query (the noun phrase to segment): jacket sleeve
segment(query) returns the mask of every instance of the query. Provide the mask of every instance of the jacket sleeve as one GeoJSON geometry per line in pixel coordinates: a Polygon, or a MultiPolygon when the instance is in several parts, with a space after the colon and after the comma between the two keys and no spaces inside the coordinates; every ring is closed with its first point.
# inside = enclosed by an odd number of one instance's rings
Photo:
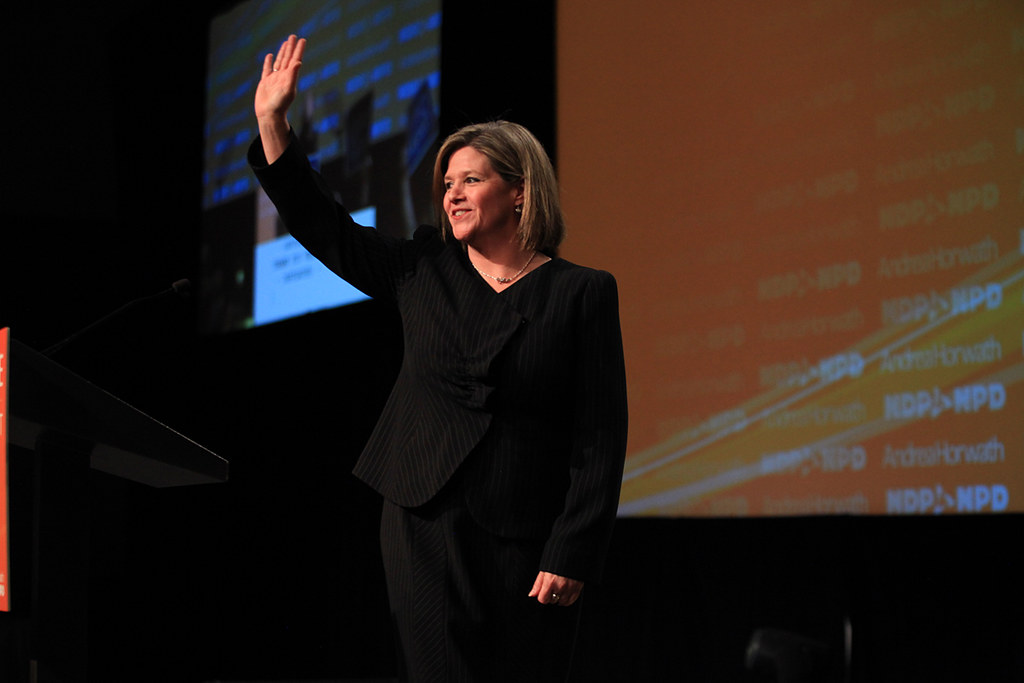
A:
{"type": "Polygon", "coordinates": [[[563,511],[556,519],[541,559],[541,570],[584,581],[600,580],[617,510],[627,440],[627,410],[625,373],[616,282],[608,272],[596,271],[597,275],[587,286],[578,315],[578,344],[575,372],[572,449],[570,457],[570,483],[563,511]]]}
{"type": "Polygon", "coordinates": [[[293,131],[289,146],[283,155],[272,164],[267,164],[259,137],[254,141],[248,150],[248,161],[261,185],[275,206],[284,224],[293,237],[329,269],[369,296],[394,302],[400,281],[414,268],[417,249],[415,242],[382,235],[374,228],[357,225],[317,172],[313,170],[293,131]]]}

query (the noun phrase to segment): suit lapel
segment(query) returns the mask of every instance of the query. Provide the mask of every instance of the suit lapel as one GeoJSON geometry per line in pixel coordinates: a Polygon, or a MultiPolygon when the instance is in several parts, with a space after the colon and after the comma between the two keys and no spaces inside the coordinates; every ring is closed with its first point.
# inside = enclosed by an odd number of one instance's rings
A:
{"type": "Polygon", "coordinates": [[[458,332],[456,336],[465,365],[464,370],[469,378],[483,383],[478,399],[480,404],[492,388],[489,384],[491,365],[526,320],[510,299],[497,293],[475,273],[461,245],[456,243],[447,246],[438,262],[441,282],[449,285],[445,297],[454,317],[453,323],[458,332]]]}

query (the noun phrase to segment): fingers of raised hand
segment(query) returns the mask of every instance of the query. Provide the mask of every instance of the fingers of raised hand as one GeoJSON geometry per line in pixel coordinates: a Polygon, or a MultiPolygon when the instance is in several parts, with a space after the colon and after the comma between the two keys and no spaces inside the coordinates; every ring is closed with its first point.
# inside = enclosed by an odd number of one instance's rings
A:
{"type": "Polygon", "coordinates": [[[273,66],[274,64],[274,59],[275,59],[273,54],[267,54],[264,59],[263,67],[262,72],[262,77],[265,78],[269,75],[275,70],[273,66]]]}
{"type": "Polygon", "coordinates": [[[300,65],[304,51],[305,43],[305,39],[299,39],[296,35],[291,35],[282,44],[272,63],[272,71],[281,71],[300,65]]]}

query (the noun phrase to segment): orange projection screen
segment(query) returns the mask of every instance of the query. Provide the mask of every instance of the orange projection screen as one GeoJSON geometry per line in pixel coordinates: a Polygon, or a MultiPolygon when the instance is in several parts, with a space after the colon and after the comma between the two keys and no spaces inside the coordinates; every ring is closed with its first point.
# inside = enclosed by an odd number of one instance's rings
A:
{"type": "Polygon", "coordinates": [[[747,516],[838,514],[1006,513],[1024,511],[1024,287],[1024,2],[977,0],[749,2],[601,2],[561,0],[558,6],[558,163],[570,233],[565,258],[613,271],[619,282],[630,399],[630,442],[619,512],[624,516],[747,516]]]}

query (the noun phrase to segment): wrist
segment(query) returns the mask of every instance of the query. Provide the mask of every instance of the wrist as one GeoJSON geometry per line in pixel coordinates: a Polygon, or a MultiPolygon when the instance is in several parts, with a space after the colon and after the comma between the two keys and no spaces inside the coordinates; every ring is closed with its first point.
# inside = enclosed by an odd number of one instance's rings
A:
{"type": "Polygon", "coordinates": [[[290,131],[290,125],[285,114],[271,113],[263,115],[257,114],[257,124],[261,135],[282,135],[287,136],[290,131]]]}

